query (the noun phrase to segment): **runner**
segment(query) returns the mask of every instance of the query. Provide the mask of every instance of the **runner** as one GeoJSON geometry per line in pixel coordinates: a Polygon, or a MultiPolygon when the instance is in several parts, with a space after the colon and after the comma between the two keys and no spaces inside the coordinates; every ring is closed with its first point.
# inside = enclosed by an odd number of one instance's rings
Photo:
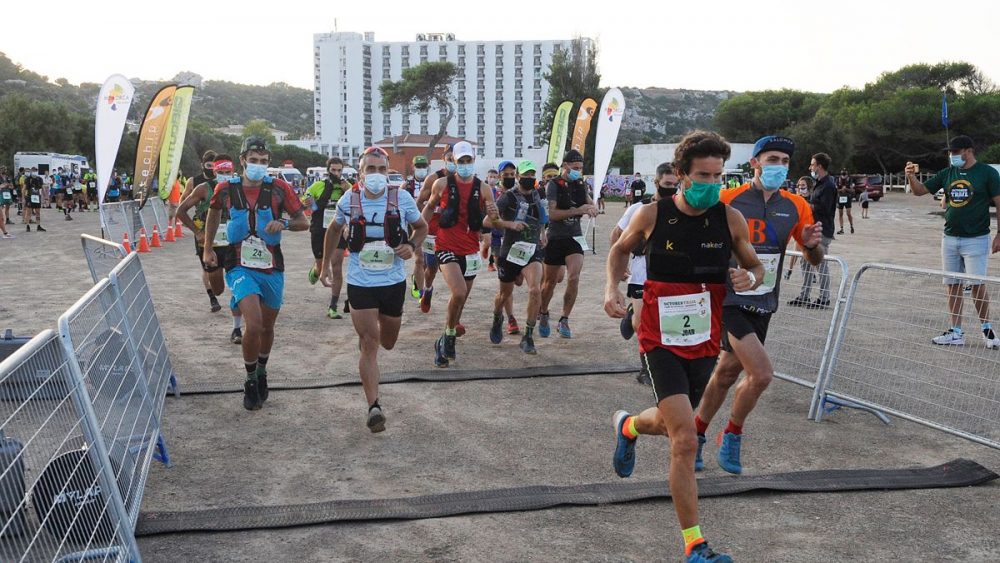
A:
{"type": "MultiPolygon", "coordinates": [[[[626,316],[621,320],[620,331],[625,340],[630,340],[638,328],[641,315],[643,295],[643,288],[646,278],[646,262],[644,245],[637,245],[632,251],[632,256],[628,270],[627,297],[632,300],[627,307],[626,316]]],[[[671,197],[676,193],[678,180],[673,171],[671,163],[662,163],[657,167],[655,184],[657,189],[651,198],[652,202],[671,197]]],[[[610,237],[610,241],[613,246],[627,227],[632,218],[641,207],[634,205],[627,208],[621,219],[612,230],[610,237]]],[[[640,351],[640,371],[636,378],[640,384],[651,385],[652,381],[645,365],[641,360],[640,351]]]]}
{"type": "Polygon", "coordinates": [[[613,416],[617,445],[612,462],[617,476],[630,477],[635,464],[635,444],[640,434],[668,436],[671,448],[668,484],[682,531],[687,562],[731,563],[731,557],[711,552],[699,528],[697,483],[693,470],[697,444],[693,414],[720,350],[722,304],[728,281],[740,292],[757,288],[765,273],[751,246],[747,224],[740,213],[719,201],[725,161],[730,157],[730,147],[718,134],[696,130],[683,138],[676,148],[673,166],[683,190],[652,205],[642,205],[608,255],[605,310],[610,317],[619,318],[626,316],[625,297],[618,288],[633,248],[646,240],[647,274],[643,296],[644,303],[638,332],[643,361],[651,374],[656,405],[635,416],[620,410],[613,416]],[[741,268],[729,268],[730,254],[735,254],[741,268]]]}
{"type": "Polygon", "coordinates": [[[8,233],[5,225],[12,224],[10,217],[10,209],[15,200],[15,189],[11,179],[7,172],[7,168],[0,168],[0,225],[2,225],[3,238],[16,238],[13,234],[8,233]]]}
{"type": "Polygon", "coordinates": [[[406,272],[404,261],[414,256],[419,245],[426,234],[427,226],[410,194],[405,190],[388,187],[388,157],[382,149],[373,146],[363,153],[359,165],[359,183],[337,202],[334,221],[326,231],[323,257],[320,269],[324,286],[334,286],[337,263],[343,256],[341,239],[346,239],[350,254],[347,269],[347,294],[352,307],[351,318],[360,341],[359,371],[368,407],[367,426],[373,434],[385,430],[386,417],[379,402],[379,388],[380,372],[377,359],[379,346],[391,351],[398,338],[406,292],[406,272]],[[403,221],[411,227],[412,232],[408,239],[403,221]]]}
{"type": "MultiPolygon", "coordinates": [[[[210,301],[210,310],[213,314],[221,309],[217,297],[223,293],[226,286],[223,271],[219,265],[209,266],[204,262],[204,244],[206,219],[212,197],[217,186],[223,183],[233,175],[234,168],[231,156],[225,154],[219,155],[209,149],[202,156],[202,174],[192,178],[191,182],[197,183],[193,189],[186,193],[179,206],[177,214],[179,220],[193,233],[196,251],[203,270],[202,280],[210,301]],[[194,218],[189,216],[188,212],[193,206],[195,210],[194,218]]],[[[218,259],[218,264],[225,264],[233,259],[228,255],[231,251],[225,238],[226,230],[224,227],[217,235],[213,247],[218,259]]],[[[234,344],[240,344],[242,340],[242,315],[239,309],[230,307],[233,320],[233,328],[229,340],[234,344]]],[[[220,218],[220,225],[224,225],[229,218],[227,209],[223,209],[220,218]]]]}
{"type": "Polygon", "coordinates": [[[89,170],[83,175],[82,180],[85,186],[85,199],[87,208],[89,211],[92,205],[98,205],[97,195],[98,197],[97,184],[97,175],[91,170],[89,170]]]}
{"type": "Polygon", "coordinates": [[[24,218],[26,223],[26,233],[31,231],[30,223],[33,216],[37,225],[36,230],[39,232],[46,232],[41,223],[41,210],[44,186],[42,179],[39,175],[36,167],[32,167],[26,180],[24,186],[23,197],[25,204],[24,218]]]}
{"type": "Polygon", "coordinates": [[[805,259],[815,267],[823,261],[822,225],[813,221],[811,208],[806,200],[800,196],[780,189],[786,178],[795,146],[791,139],[778,136],[765,136],[756,141],[750,161],[754,174],[753,182],[722,192],[721,200],[743,214],[749,227],[750,241],[765,270],[763,282],[753,291],[736,293],[728,287],[723,309],[722,350],[694,420],[698,438],[698,450],[695,461],[695,471],[703,469],[702,453],[707,428],[722,405],[731,387],[738,381],[741,371],[746,371],[746,377],[737,384],[728,424],[719,436],[718,462],[725,471],[735,474],[743,472],[740,457],[743,428],[747,418],[773,377],[773,369],[764,345],[771,317],[778,307],[781,274],[788,241],[793,238],[803,250],[805,259]]]}
{"type": "MultiPolygon", "coordinates": [[[[415,200],[418,198],[428,174],[428,159],[424,156],[415,156],[412,161],[414,171],[413,176],[404,183],[404,188],[415,200]]],[[[422,297],[424,285],[424,271],[426,267],[424,257],[425,253],[418,249],[414,261],[413,273],[410,278],[411,287],[410,290],[411,297],[418,299],[422,297]]]]}
{"type": "MultiPolygon", "coordinates": [[[[493,190],[494,201],[498,201],[503,194],[517,186],[519,181],[518,170],[513,161],[505,160],[498,165],[499,173],[499,180],[493,190]]],[[[489,245],[490,271],[496,271],[499,267],[500,254],[502,249],[504,229],[495,226],[490,229],[489,245]]],[[[513,293],[509,292],[507,300],[503,303],[503,308],[508,320],[507,332],[511,335],[519,334],[520,328],[513,314],[513,293]]],[[[535,182],[534,177],[535,171],[531,169],[531,183],[535,182]]],[[[516,283],[519,287],[523,281],[519,278],[516,283]]]]}
{"type": "MultiPolygon", "coordinates": [[[[350,190],[351,186],[342,178],[344,163],[339,157],[332,157],[327,160],[327,178],[315,182],[307,189],[304,198],[312,211],[310,219],[310,231],[312,251],[314,256],[314,264],[308,273],[309,284],[314,284],[319,280],[324,253],[324,241],[327,228],[333,221],[337,213],[336,206],[342,195],[350,190]]],[[[331,299],[326,314],[329,319],[341,319],[342,316],[338,310],[338,303],[343,283],[343,252],[347,247],[346,237],[341,237],[339,257],[331,255],[330,262],[333,269],[331,273],[331,299]]]]}
{"type": "Polygon", "coordinates": [[[246,371],[243,406],[248,410],[259,410],[268,397],[266,368],[274,336],[274,325],[281,306],[284,282],[284,265],[281,247],[281,230],[305,231],[310,226],[291,187],[284,180],[268,178],[266,171],[271,157],[263,138],[252,136],[243,141],[240,159],[244,173],[216,187],[206,219],[204,261],[209,268],[220,264],[214,249],[215,241],[224,210],[228,210],[229,219],[226,223],[225,235],[230,251],[224,256],[228,259],[220,265],[226,269],[225,279],[232,292],[231,309],[239,308],[246,322],[246,333],[242,340],[242,350],[246,371]],[[281,218],[282,210],[290,216],[292,220],[281,218]]]}
{"type": "Polygon", "coordinates": [[[549,220],[544,261],[545,265],[538,327],[540,337],[547,338],[550,332],[548,307],[559,279],[559,268],[565,265],[568,273],[561,316],[558,325],[558,332],[562,338],[571,338],[569,318],[576,300],[586,241],[581,231],[580,218],[585,215],[596,218],[597,210],[590,196],[588,186],[582,179],[583,155],[578,151],[572,149],[565,154],[562,169],[562,174],[549,182],[546,189],[549,220]]]}
{"type": "Polygon", "coordinates": [[[836,182],[838,194],[838,203],[837,207],[838,211],[840,229],[835,234],[844,234],[844,212],[846,208],[851,234],[855,233],[853,222],[852,209],[852,201],[854,198],[854,192],[853,185],[847,170],[842,169],[839,177],[836,182]]]}
{"type": "MultiPolygon", "coordinates": [[[[533,338],[533,333],[540,304],[541,291],[542,261],[541,248],[546,245],[545,226],[547,222],[547,213],[535,185],[536,167],[532,161],[524,160],[518,164],[517,188],[505,191],[497,202],[499,219],[488,221],[494,226],[504,229],[501,248],[498,253],[498,275],[500,286],[494,301],[494,318],[490,333],[491,343],[501,344],[503,336],[503,316],[501,309],[507,306],[509,318],[513,321],[512,311],[513,303],[512,294],[515,283],[519,284],[521,279],[528,284],[527,325],[519,346],[525,354],[536,354],[533,338]]],[[[508,334],[516,334],[508,325],[508,334]]]]}
{"type": "MultiPolygon", "coordinates": [[[[423,313],[429,313],[433,294],[433,283],[438,271],[438,265],[435,253],[436,237],[438,233],[438,223],[441,211],[432,205],[433,214],[430,218],[424,217],[428,224],[428,233],[422,244],[422,250],[425,266],[423,288],[421,293],[420,308],[423,313]]],[[[440,169],[433,174],[427,176],[418,195],[417,206],[422,212],[426,207],[431,195],[434,183],[450,174],[456,172],[456,167],[453,153],[454,149],[453,145],[447,145],[443,157],[445,168],[440,169]]]]}
{"type": "Polygon", "coordinates": [[[454,145],[453,156],[456,166],[456,172],[434,182],[430,190],[430,194],[422,213],[426,222],[434,216],[436,210],[440,210],[438,235],[435,241],[436,260],[452,294],[448,305],[445,333],[435,342],[435,366],[448,367],[449,361],[456,358],[455,340],[458,335],[458,326],[465,303],[472,288],[476,276],[483,268],[479,248],[480,233],[482,229],[484,210],[492,222],[497,219],[497,209],[490,189],[484,189],[481,181],[475,177],[475,154],[471,144],[465,140],[454,145]]]}

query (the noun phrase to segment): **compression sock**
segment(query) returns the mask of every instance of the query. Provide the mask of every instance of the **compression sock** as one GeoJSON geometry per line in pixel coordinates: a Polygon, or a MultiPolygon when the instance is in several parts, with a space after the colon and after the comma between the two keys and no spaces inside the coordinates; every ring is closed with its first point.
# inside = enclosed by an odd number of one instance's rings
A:
{"type": "Polygon", "coordinates": [[[692,549],[698,545],[705,542],[700,529],[700,525],[695,525],[695,526],[682,530],[685,544],[685,556],[690,556],[692,549]]]}
{"type": "Polygon", "coordinates": [[[730,420],[725,428],[724,432],[736,435],[741,435],[743,427],[736,424],[730,420]]]}

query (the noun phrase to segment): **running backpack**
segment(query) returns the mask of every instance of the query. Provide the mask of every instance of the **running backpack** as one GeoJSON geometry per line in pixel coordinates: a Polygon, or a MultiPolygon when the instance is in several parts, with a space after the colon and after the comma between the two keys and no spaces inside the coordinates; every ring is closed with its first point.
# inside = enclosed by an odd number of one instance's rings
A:
{"type": "MultiPolygon", "coordinates": [[[[407,241],[407,234],[402,225],[402,219],[398,203],[398,187],[388,187],[386,209],[382,223],[384,240],[390,248],[395,248],[407,241]]],[[[367,234],[367,221],[363,212],[361,192],[360,188],[356,186],[350,191],[350,220],[348,224],[348,249],[352,252],[360,252],[365,243],[369,241],[367,234]]],[[[372,226],[380,226],[377,222],[372,226]]]]}

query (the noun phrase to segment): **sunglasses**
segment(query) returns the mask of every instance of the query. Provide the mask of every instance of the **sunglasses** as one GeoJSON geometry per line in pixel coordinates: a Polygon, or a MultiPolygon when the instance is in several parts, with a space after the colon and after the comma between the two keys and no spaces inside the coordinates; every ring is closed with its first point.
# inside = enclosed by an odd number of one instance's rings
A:
{"type": "Polygon", "coordinates": [[[361,154],[363,156],[371,154],[379,154],[387,157],[388,155],[387,151],[386,151],[380,147],[374,146],[365,149],[361,154]]]}

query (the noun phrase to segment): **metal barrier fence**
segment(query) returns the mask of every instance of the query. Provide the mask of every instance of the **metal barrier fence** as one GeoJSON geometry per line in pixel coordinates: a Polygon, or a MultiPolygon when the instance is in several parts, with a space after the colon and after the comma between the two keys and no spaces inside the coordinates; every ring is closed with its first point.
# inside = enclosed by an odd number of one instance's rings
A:
{"type": "Polygon", "coordinates": [[[94,283],[108,276],[113,268],[125,257],[126,253],[123,246],[114,242],[85,234],[81,234],[81,241],[85,257],[94,283]]]}
{"type": "Polygon", "coordinates": [[[950,326],[949,305],[941,271],[880,264],[864,264],[855,275],[835,337],[832,359],[817,389],[813,406],[816,421],[821,420],[825,404],[831,396],[884,412],[1000,449],[1000,350],[985,348],[973,297],[981,290],[968,291],[968,286],[980,285],[994,307],[1000,302],[1000,278],[980,277],[950,273],[946,275],[960,280],[965,289],[962,326],[966,327],[964,345],[935,345],[931,339],[950,326]]]}
{"type": "Polygon", "coordinates": [[[84,560],[139,561],[140,557],[113,465],[99,430],[88,387],[74,358],[67,355],[61,339],[51,329],[40,333],[0,363],[0,561],[80,561],[84,560]]]}
{"type": "Polygon", "coordinates": [[[153,231],[153,226],[156,225],[159,230],[154,211],[152,206],[150,205],[151,201],[150,201],[139,210],[137,202],[136,207],[141,218],[142,223],[146,233],[147,237],[151,239],[153,231]]]}
{"type": "MultiPolygon", "coordinates": [[[[130,200],[129,201],[105,203],[101,206],[103,210],[105,223],[105,238],[117,243],[121,243],[126,232],[132,245],[136,243],[140,230],[145,227],[147,232],[147,237],[152,235],[152,223],[145,225],[143,216],[138,207],[138,202],[130,200]]],[[[154,219],[151,209],[148,215],[149,220],[154,219]]]]}
{"type": "Polygon", "coordinates": [[[819,289],[822,284],[819,276],[824,275],[818,269],[802,267],[806,263],[801,251],[788,251],[785,260],[784,271],[778,273],[782,278],[780,288],[780,304],[770,323],[765,346],[772,363],[775,377],[810,388],[815,388],[828,361],[832,346],[832,340],[848,281],[848,266],[844,260],[836,256],[825,256],[826,274],[829,278],[829,293],[825,303],[816,301],[822,299],[819,289]]]}
{"type": "Polygon", "coordinates": [[[165,236],[166,230],[169,226],[168,219],[168,215],[163,200],[158,197],[153,197],[147,201],[146,206],[152,208],[156,223],[160,232],[161,236],[165,236]]]}

